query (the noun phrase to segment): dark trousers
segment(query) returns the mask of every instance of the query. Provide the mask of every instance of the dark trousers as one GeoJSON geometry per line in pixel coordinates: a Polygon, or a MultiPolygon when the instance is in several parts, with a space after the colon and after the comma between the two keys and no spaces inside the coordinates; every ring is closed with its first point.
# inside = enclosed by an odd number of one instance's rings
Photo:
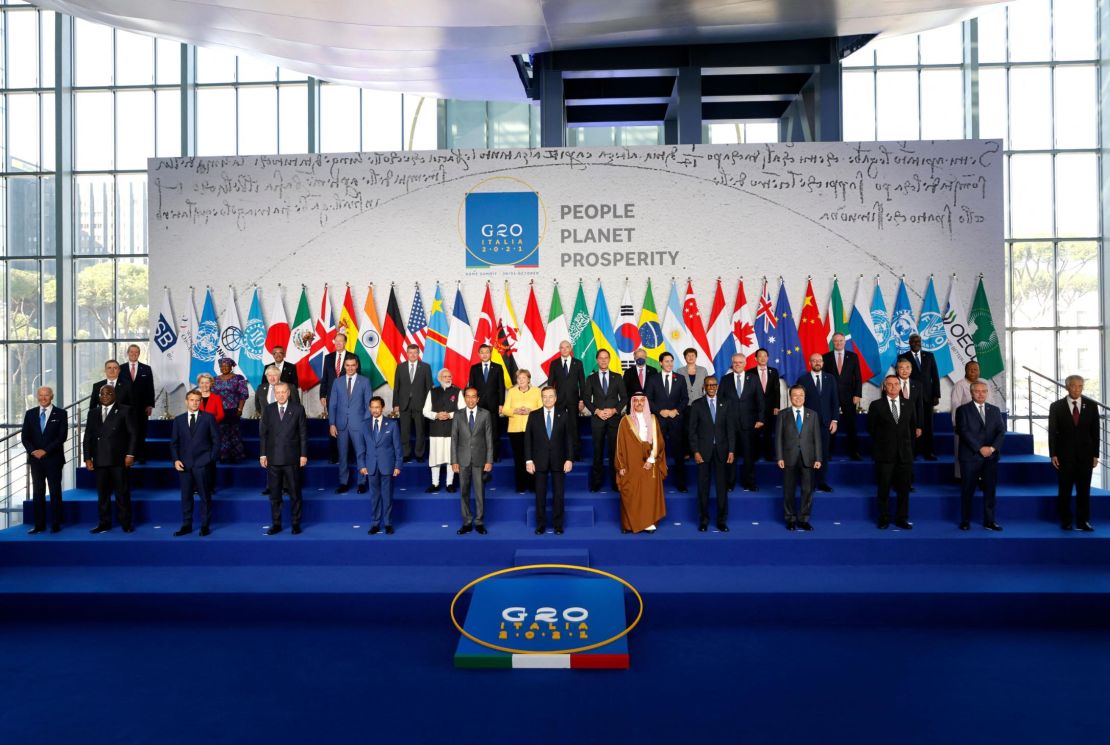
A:
{"type": "Polygon", "coordinates": [[[398,418],[402,448],[402,454],[404,458],[414,457],[421,460],[426,454],[427,443],[425,419],[420,408],[410,411],[402,409],[399,413],[398,418]],[[415,434],[415,445],[410,441],[415,434]]]}
{"type": "Polygon", "coordinates": [[[1089,522],[1090,514],[1090,489],[1093,467],[1090,460],[1081,465],[1072,460],[1059,459],[1058,480],[1057,511],[1060,524],[1070,524],[1073,520],[1071,505],[1071,495],[1074,487],[1076,499],[1075,522],[1080,523],[1089,522]]]}
{"type": "Polygon", "coordinates": [[[501,416],[499,405],[487,406],[483,406],[479,402],[479,407],[485,409],[490,415],[491,436],[493,445],[492,462],[496,463],[500,461],[501,449],[501,438],[502,428],[505,417],[501,416]]]}
{"type": "Polygon", "coordinates": [[[524,432],[518,433],[509,433],[509,440],[511,445],[514,462],[514,480],[515,490],[519,493],[524,493],[532,491],[534,487],[534,480],[532,475],[527,472],[524,450],[524,432]]]}
{"type": "Polygon", "coordinates": [[[753,458],[763,457],[766,461],[778,461],[774,456],[774,437],[775,427],[774,423],[776,420],[768,410],[765,420],[765,426],[757,430],[752,430],[754,436],[753,447],[753,458]]]}
{"type": "Polygon", "coordinates": [[[63,463],[47,464],[38,459],[31,457],[29,461],[32,483],[32,491],[34,528],[38,530],[45,530],[46,524],[46,491],[48,486],[51,499],[52,528],[60,528],[62,521],[62,490],[61,486],[63,463]]]}
{"type": "Polygon", "coordinates": [[[267,483],[271,508],[271,526],[280,528],[282,524],[282,495],[283,489],[287,489],[290,495],[291,515],[291,523],[295,527],[301,524],[302,510],[301,469],[296,465],[276,465],[270,464],[267,469],[267,483]]]}
{"type": "Polygon", "coordinates": [[[180,492],[182,508],[182,526],[191,528],[193,521],[194,500],[193,495],[195,491],[199,494],[202,502],[201,515],[201,521],[202,527],[209,527],[212,508],[212,486],[210,470],[208,466],[199,466],[191,468],[186,467],[184,471],[179,473],[180,481],[180,492]]]}
{"type": "Polygon", "coordinates": [[[921,424],[922,434],[914,440],[914,452],[915,456],[921,456],[934,455],[934,434],[933,430],[934,408],[930,400],[923,401],[924,420],[921,424]]]}
{"type": "Polygon", "coordinates": [[[892,487],[896,493],[896,521],[908,521],[908,511],[909,489],[912,479],[912,463],[877,463],[875,465],[875,472],[880,522],[890,522],[889,503],[889,494],[892,487]]]}
{"type": "Polygon", "coordinates": [[[546,501],[548,480],[550,477],[552,496],[552,521],[554,529],[562,530],[564,526],[564,514],[565,504],[564,493],[565,475],[561,464],[556,464],[550,469],[545,471],[537,470],[535,474],[535,491],[536,527],[543,530],[546,526],[546,501]]]}
{"type": "Polygon", "coordinates": [[[857,414],[856,407],[849,396],[847,403],[841,404],[837,432],[829,437],[829,453],[823,453],[822,467],[835,447],[837,438],[842,437],[846,438],[847,452],[849,456],[857,456],[859,452],[857,428],[857,414]]]}
{"type": "Polygon", "coordinates": [[[711,478],[715,485],[716,491],[716,511],[718,524],[726,522],[728,515],[727,463],[717,455],[714,450],[707,459],[703,455],[703,462],[697,465],[698,495],[699,523],[704,524],[708,523],[708,504],[711,478]]]}
{"type": "Polygon", "coordinates": [[[675,488],[682,490],[686,489],[686,474],[685,459],[687,451],[687,436],[684,415],[679,415],[673,418],[659,417],[657,418],[664,441],[667,454],[671,456],[673,464],[669,471],[668,476],[672,478],[675,488]]]}
{"type": "Polygon", "coordinates": [[[831,433],[829,432],[827,424],[823,424],[820,431],[821,453],[821,468],[816,471],[815,476],[817,485],[825,486],[829,486],[829,464],[831,448],[831,433]]]}
{"type": "Polygon", "coordinates": [[[137,431],[138,444],[136,450],[136,460],[145,461],[147,456],[146,443],[149,419],[149,417],[146,413],[145,407],[133,406],[134,416],[134,421],[137,431]]]}
{"type": "Polygon", "coordinates": [[[589,489],[596,491],[608,480],[616,491],[615,470],[614,466],[615,460],[616,440],[621,418],[618,414],[606,420],[602,420],[594,414],[591,419],[591,428],[594,452],[592,466],[589,481],[589,489]],[[609,461],[609,471],[607,480],[603,460],[607,454],[609,461]]]}
{"type": "MultiPolygon", "coordinates": [[[[783,482],[784,512],[786,524],[800,522],[804,523],[809,522],[812,505],[814,468],[803,466],[802,458],[798,458],[797,462],[794,466],[788,465],[784,467],[783,482]],[[795,510],[794,490],[799,484],[801,488],[800,509],[795,510]]],[[[821,470],[824,470],[824,461],[821,470]]]]}
{"type": "Polygon", "coordinates": [[[993,458],[980,458],[970,459],[959,459],[961,474],[961,522],[970,522],[972,510],[972,500],[977,487],[981,483],[984,500],[983,524],[995,523],[996,488],[998,460],[993,458]]]}
{"type": "Polygon", "coordinates": [[[132,527],[131,503],[128,479],[128,475],[124,466],[106,466],[93,464],[98,494],[98,525],[105,527],[111,527],[111,495],[115,493],[116,501],[117,519],[122,527],[132,527]]]}
{"type": "Polygon", "coordinates": [[[572,460],[577,461],[581,456],[581,434],[579,426],[579,411],[576,403],[572,406],[558,406],[556,407],[570,417],[568,426],[572,427],[572,435],[573,447],[572,460]]]}
{"type": "Polygon", "coordinates": [[[738,481],[743,488],[752,488],[756,486],[755,475],[755,468],[757,440],[763,430],[767,428],[766,426],[758,430],[739,428],[734,449],[735,457],[735,463],[728,471],[728,485],[731,490],[738,481]]]}

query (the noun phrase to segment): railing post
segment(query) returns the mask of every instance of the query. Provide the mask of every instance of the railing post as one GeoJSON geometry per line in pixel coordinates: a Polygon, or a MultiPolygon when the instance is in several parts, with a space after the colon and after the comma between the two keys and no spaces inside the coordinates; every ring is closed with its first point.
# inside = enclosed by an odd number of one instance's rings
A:
{"type": "Polygon", "coordinates": [[[1027,413],[1029,417],[1028,421],[1029,423],[1029,434],[1033,436],[1033,423],[1032,400],[1032,376],[1027,373],[1027,413]]]}

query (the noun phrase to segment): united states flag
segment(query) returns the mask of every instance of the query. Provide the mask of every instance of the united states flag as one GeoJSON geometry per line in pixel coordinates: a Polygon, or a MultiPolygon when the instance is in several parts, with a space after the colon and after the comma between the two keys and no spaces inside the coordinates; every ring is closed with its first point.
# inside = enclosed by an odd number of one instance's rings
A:
{"type": "Polygon", "coordinates": [[[416,344],[423,353],[425,345],[425,338],[427,330],[427,320],[419,286],[417,286],[406,329],[405,340],[406,346],[410,344],[416,344]]]}

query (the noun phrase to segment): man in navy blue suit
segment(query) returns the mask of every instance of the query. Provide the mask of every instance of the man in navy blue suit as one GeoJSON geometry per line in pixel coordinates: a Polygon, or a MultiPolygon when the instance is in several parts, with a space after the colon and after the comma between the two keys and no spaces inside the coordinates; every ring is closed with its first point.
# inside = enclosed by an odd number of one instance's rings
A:
{"type": "Polygon", "coordinates": [[[812,353],[809,360],[811,371],[799,377],[795,384],[801,386],[805,391],[805,406],[818,414],[819,432],[821,444],[821,453],[825,455],[821,469],[817,469],[818,483],[816,489],[825,492],[831,492],[832,488],[828,483],[828,454],[830,450],[831,435],[836,432],[841,408],[839,400],[838,383],[836,378],[823,370],[823,356],[819,353],[812,353]]]}
{"type": "Polygon", "coordinates": [[[200,410],[202,399],[200,391],[191,389],[186,395],[187,411],[174,419],[171,436],[170,451],[175,470],[180,473],[180,491],[183,518],[181,527],[173,535],[179,537],[191,533],[195,492],[200,495],[202,504],[200,536],[209,536],[212,505],[211,498],[213,487],[209,465],[215,462],[219,452],[219,435],[216,421],[213,415],[200,410]]]}
{"type": "MultiPolygon", "coordinates": [[[[368,379],[358,374],[358,359],[349,355],[344,362],[344,375],[334,381],[331,386],[328,409],[329,429],[331,436],[336,439],[338,451],[338,485],[335,491],[339,494],[345,493],[349,489],[348,482],[350,477],[348,457],[350,448],[365,417],[372,393],[368,379]]],[[[366,491],[360,480],[359,494],[366,491]]]]}
{"type": "MultiPolygon", "coordinates": [[[[745,491],[758,491],[755,479],[755,462],[758,458],[757,449],[757,438],[765,424],[766,408],[763,391],[754,371],[746,371],[747,357],[741,353],[732,354],[730,371],[723,375],[720,382],[718,394],[723,401],[736,403],[734,414],[736,418],[737,440],[736,445],[737,461],[743,460],[740,466],[740,484],[745,491]]],[[[737,468],[728,468],[728,485],[730,490],[735,486],[737,468]]]]}
{"type": "Polygon", "coordinates": [[[656,414],[665,443],[665,452],[673,458],[674,464],[669,472],[678,491],[683,493],[687,492],[685,460],[687,435],[685,421],[688,405],[688,394],[686,382],[673,371],[675,357],[669,352],[662,352],[659,357],[662,373],[647,379],[645,392],[649,400],[651,411],[656,414]]]}
{"type": "Polygon", "coordinates": [[[999,408],[986,402],[988,395],[988,385],[981,380],[970,385],[972,401],[959,407],[956,412],[956,432],[959,439],[959,457],[961,472],[961,530],[969,530],[970,524],[972,499],[977,483],[981,484],[984,498],[984,527],[989,530],[1000,531],[1001,527],[995,520],[997,468],[1006,428],[999,408]]]}
{"type": "Polygon", "coordinates": [[[29,534],[39,534],[46,530],[46,490],[49,486],[52,519],[51,532],[56,533],[61,530],[62,516],[62,473],[65,462],[64,446],[68,430],[68,416],[66,410],[53,406],[54,393],[50,387],[41,387],[36,391],[39,405],[26,412],[21,433],[21,442],[27,453],[32,482],[34,525],[29,534]]]}
{"type": "Polygon", "coordinates": [[[524,435],[524,448],[527,471],[535,476],[536,535],[543,535],[546,529],[546,498],[549,476],[552,487],[552,502],[554,531],[558,536],[564,532],[564,493],[565,475],[571,471],[573,464],[573,438],[571,434],[571,426],[576,424],[575,415],[556,408],[557,392],[553,386],[547,385],[541,391],[542,407],[529,414],[524,435]]]}
{"type": "Polygon", "coordinates": [[[379,533],[384,520],[384,531],[388,536],[394,533],[391,514],[392,506],[392,479],[400,475],[403,459],[399,426],[396,420],[383,416],[385,404],[383,397],[373,396],[369,403],[370,416],[362,420],[354,441],[360,474],[368,479],[372,511],[371,526],[367,533],[373,535],[379,533]]]}
{"type": "Polygon", "coordinates": [[[719,399],[717,378],[710,374],[703,382],[704,396],[696,400],[689,410],[687,429],[689,447],[697,466],[698,488],[699,532],[706,532],[708,525],[708,500],[711,481],[715,483],[717,502],[717,528],[719,532],[728,532],[727,518],[728,512],[727,470],[734,463],[737,419],[732,412],[734,405],[719,399]]]}

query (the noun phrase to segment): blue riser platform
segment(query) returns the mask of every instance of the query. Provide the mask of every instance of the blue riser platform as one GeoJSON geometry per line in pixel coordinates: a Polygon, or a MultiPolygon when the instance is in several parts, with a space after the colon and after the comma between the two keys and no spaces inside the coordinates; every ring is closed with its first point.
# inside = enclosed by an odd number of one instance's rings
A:
{"type": "MultiPolygon", "coordinates": [[[[422,488],[395,491],[394,522],[456,522],[460,517],[458,493],[424,494],[422,488]]],[[[997,513],[999,521],[1055,521],[1055,488],[1036,486],[1006,486],[1000,492],[997,513]]],[[[342,496],[329,489],[305,491],[305,520],[316,522],[355,522],[368,520],[370,513],[369,494],[357,494],[353,489],[342,496]]],[[[814,515],[829,520],[869,520],[877,517],[877,505],[871,485],[837,487],[835,492],[814,494],[814,515]]],[[[728,502],[732,521],[782,520],[782,486],[772,483],[758,492],[732,491],[728,502]]],[[[214,499],[215,521],[221,523],[269,520],[269,500],[257,491],[240,489],[221,490],[214,499]]],[[[592,525],[596,520],[615,524],[619,519],[619,497],[612,491],[593,493],[578,489],[567,495],[568,525],[592,525]]],[[[958,521],[960,514],[959,487],[932,485],[910,494],[911,519],[958,521]]],[[[489,523],[525,521],[532,524],[533,495],[520,495],[502,486],[493,486],[487,493],[486,512],[489,523]]],[[[180,499],[177,489],[135,492],[132,498],[137,519],[142,522],[175,523],[180,520],[180,499]]],[[[68,523],[93,524],[97,518],[95,490],[74,490],[65,495],[65,518],[68,523]]],[[[666,496],[669,521],[694,521],[697,516],[696,487],[692,486],[685,495],[669,489],[666,496]]],[[[1110,493],[1098,491],[1092,497],[1094,515],[1110,514],[1110,493]]],[[[31,503],[24,504],[24,523],[32,521],[31,503]]],[[[973,501],[974,515],[981,520],[981,497],[973,501]]]]}

